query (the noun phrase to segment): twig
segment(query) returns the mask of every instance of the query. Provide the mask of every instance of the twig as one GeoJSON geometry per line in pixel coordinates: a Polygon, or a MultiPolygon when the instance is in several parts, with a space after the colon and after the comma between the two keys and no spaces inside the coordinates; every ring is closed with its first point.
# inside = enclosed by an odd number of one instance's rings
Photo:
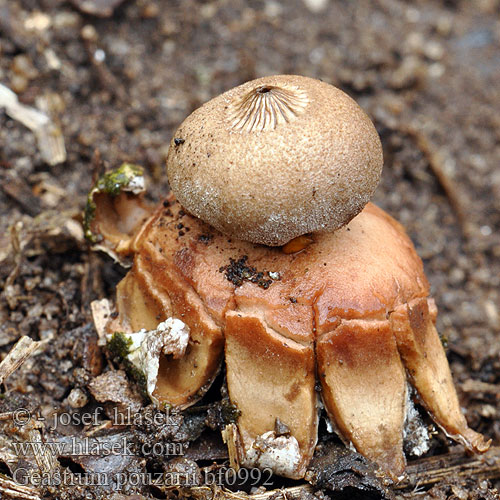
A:
{"type": "MultiPolygon", "coordinates": [[[[464,456],[463,452],[455,452],[444,455],[425,458],[409,464],[406,470],[406,478],[393,486],[393,490],[406,490],[424,486],[429,486],[444,480],[449,481],[453,478],[473,478],[479,480],[500,478],[500,446],[490,448],[484,455],[464,456]]],[[[247,495],[240,492],[231,492],[219,487],[217,492],[212,492],[212,497],[207,496],[211,490],[208,486],[194,487],[186,489],[195,499],[214,498],[229,500],[242,500],[293,499],[301,499],[306,498],[308,494],[314,494],[314,488],[307,484],[303,485],[251,495],[247,495]]]]}
{"type": "MultiPolygon", "coordinates": [[[[22,252],[19,235],[20,227],[23,224],[19,222],[18,223],[10,227],[11,245],[13,250],[14,256],[14,266],[7,279],[5,283],[5,290],[6,290],[13,285],[19,274],[21,264],[22,260],[22,252]]],[[[7,300],[9,300],[9,295],[7,292],[7,300]]]]}
{"type": "Polygon", "coordinates": [[[36,489],[23,485],[17,483],[3,474],[0,474],[0,499],[3,494],[9,497],[14,498],[26,500],[42,500],[38,493],[36,489]]]}
{"type": "Polygon", "coordinates": [[[36,196],[33,193],[26,181],[17,174],[13,168],[4,173],[0,173],[1,188],[5,193],[19,204],[25,212],[31,216],[35,216],[41,211],[40,199],[36,196]]]}
{"type": "Polygon", "coordinates": [[[215,487],[204,486],[187,488],[186,491],[190,498],[202,500],[210,498],[220,500],[302,500],[310,495],[314,494],[315,490],[312,486],[306,484],[302,485],[263,492],[264,493],[247,494],[243,492],[233,492],[219,487],[215,487]]]}
{"type": "Polygon", "coordinates": [[[0,384],[2,384],[6,378],[21,366],[28,357],[32,355],[35,350],[39,347],[42,342],[40,341],[33,341],[29,336],[22,336],[19,340],[3,360],[0,364],[0,384]]]}
{"type": "Polygon", "coordinates": [[[500,446],[490,448],[492,449],[482,455],[477,455],[470,457],[465,456],[460,452],[426,458],[418,461],[407,466],[407,478],[395,485],[395,489],[402,489],[413,488],[417,486],[426,486],[434,484],[444,480],[448,481],[452,478],[459,478],[492,479],[500,478],[500,446]]]}
{"type": "Polygon", "coordinates": [[[41,473],[46,474],[52,473],[60,466],[53,451],[49,447],[44,445],[40,431],[36,429],[32,429],[28,431],[28,442],[33,444],[34,457],[39,469],[41,473]]]}
{"type": "Polygon", "coordinates": [[[109,69],[105,63],[105,52],[101,49],[99,49],[97,44],[98,38],[97,32],[92,25],[85,25],[81,31],[81,35],[87,54],[92,65],[96,71],[97,77],[101,85],[113,95],[122,101],[126,101],[126,93],[123,87],[113,73],[109,69]]]}
{"type": "Polygon", "coordinates": [[[419,149],[425,156],[429,164],[431,171],[437,179],[447,198],[451,207],[454,211],[460,225],[462,233],[465,239],[470,239],[473,231],[473,227],[467,216],[466,211],[469,204],[467,197],[452,178],[446,173],[443,167],[444,160],[441,153],[437,151],[426,136],[414,127],[409,126],[402,128],[403,132],[414,139],[419,149]]]}
{"type": "Polygon", "coordinates": [[[0,107],[4,107],[8,115],[21,123],[32,131],[36,137],[41,155],[44,161],[50,165],[55,165],[66,161],[66,152],[63,135],[59,127],[51,121],[47,115],[33,108],[24,105],[19,102],[16,94],[4,85],[0,84],[0,107]]]}

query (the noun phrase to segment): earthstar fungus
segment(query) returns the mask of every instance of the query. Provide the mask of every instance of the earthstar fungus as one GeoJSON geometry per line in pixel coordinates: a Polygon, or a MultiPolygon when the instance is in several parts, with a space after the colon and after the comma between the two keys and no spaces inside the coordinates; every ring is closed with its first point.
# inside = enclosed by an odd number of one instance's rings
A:
{"type": "MultiPolygon", "coordinates": [[[[377,184],[382,166],[380,141],[370,120],[348,96],[327,84],[299,76],[274,76],[249,82],[214,99],[188,117],[173,137],[166,165],[173,193],[156,209],[142,227],[133,227],[120,246],[135,255],[133,267],[117,287],[117,317],[108,322],[107,331],[128,334],[156,331],[158,324],[173,318],[187,325],[185,336],[168,339],[169,331],[163,328],[164,342],[171,350],[155,345],[157,376],[151,395],[158,403],[185,409],[202,398],[225,360],[229,399],[239,412],[238,421],[228,423],[224,435],[235,465],[270,467],[278,474],[293,478],[303,478],[316,447],[320,396],[327,414],[342,439],[395,478],[404,472],[403,433],[409,406],[409,384],[415,388],[416,399],[445,433],[473,452],[484,452],[490,444],[468,427],[461,412],[446,357],[435,327],[436,311],[420,259],[402,226],[369,200],[377,184]]],[[[103,217],[98,203],[95,214],[103,217]]]]}

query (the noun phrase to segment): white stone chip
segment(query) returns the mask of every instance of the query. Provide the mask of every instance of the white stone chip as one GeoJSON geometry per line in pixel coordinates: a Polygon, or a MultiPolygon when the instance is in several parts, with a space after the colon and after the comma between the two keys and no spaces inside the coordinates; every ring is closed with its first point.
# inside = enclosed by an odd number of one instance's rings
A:
{"type": "Polygon", "coordinates": [[[257,467],[263,469],[268,468],[272,469],[275,474],[291,477],[298,469],[302,458],[298,442],[294,436],[276,436],[275,431],[269,431],[257,437],[250,448],[246,451],[246,455],[243,465],[249,467],[257,467]]]}

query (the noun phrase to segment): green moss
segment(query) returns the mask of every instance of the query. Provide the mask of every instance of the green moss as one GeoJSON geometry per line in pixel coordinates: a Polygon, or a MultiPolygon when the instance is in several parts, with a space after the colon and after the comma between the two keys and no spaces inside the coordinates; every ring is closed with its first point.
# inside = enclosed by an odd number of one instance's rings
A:
{"type": "Polygon", "coordinates": [[[121,361],[126,360],[128,355],[130,352],[130,348],[132,344],[132,339],[128,338],[121,332],[115,332],[107,343],[108,349],[114,357],[116,357],[121,361]]]}
{"type": "Polygon", "coordinates": [[[143,176],[143,170],[140,166],[128,163],[123,163],[120,167],[105,174],[98,180],[94,189],[101,193],[106,193],[112,196],[116,196],[126,187],[130,184],[131,180],[137,177],[143,176]]]}
{"type": "Polygon", "coordinates": [[[111,171],[106,173],[98,179],[96,185],[92,188],[87,197],[87,201],[84,213],[84,232],[86,239],[93,243],[99,242],[99,235],[94,234],[91,229],[91,224],[96,214],[96,205],[94,200],[94,196],[99,193],[104,193],[108,194],[112,197],[119,195],[130,183],[134,178],[143,176],[143,170],[140,166],[128,163],[123,163],[120,167],[111,171]]]}
{"type": "Polygon", "coordinates": [[[138,368],[132,363],[126,359],[123,363],[126,371],[128,375],[134,379],[142,396],[149,401],[150,398],[147,389],[147,378],[144,372],[138,368]]]}
{"type": "Polygon", "coordinates": [[[227,399],[223,399],[221,402],[221,414],[223,421],[225,425],[236,423],[241,413],[239,409],[227,399]]]}
{"type": "Polygon", "coordinates": [[[144,372],[137,367],[127,358],[130,353],[130,349],[133,343],[132,339],[128,337],[121,332],[115,332],[107,343],[107,348],[115,359],[122,365],[126,372],[137,384],[142,396],[148,399],[150,398],[147,389],[147,378],[144,372]]]}
{"type": "Polygon", "coordinates": [[[94,189],[89,194],[87,200],[86,206],[84,210],[83,222],[85,238],[93,244],[97,243],[98,239],[97,235],[93,234],[90,228],[91,223],[95,216],[96,210],[96,206],[93,200],[94,189]]]}
{"type": "Polygon", "coordinates": [[[448,348],[449,340],[447,336],[443,334],[439,334],[440,339],[444,349],[446,349],[448,348]]]}

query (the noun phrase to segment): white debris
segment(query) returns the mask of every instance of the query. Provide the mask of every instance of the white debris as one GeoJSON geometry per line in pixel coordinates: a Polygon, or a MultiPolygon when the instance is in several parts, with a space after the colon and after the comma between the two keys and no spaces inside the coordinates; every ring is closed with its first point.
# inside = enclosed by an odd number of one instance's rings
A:
{"type": "Polygon", "coordinates": [[[21,123],[32,131],[36,137],[43,160],[50,165],[55,165],[66,161],[66,153],[64,139],[60,129],[47,115],[31,107],[25,106],[19,102],[16,94],[4,85],[0,84],[0,107],[4,107],[8,115],[21,123]]]}
{"type": "MultiPolygon", "coordinates": [[[[127,359],[131,362],[146,376],[148,393],[154,403],[159,403],[153,396],[158,376],[160,355],[172,355],[174,359],[181,358],[185,353],[189,339],[189,327],[179,319],[173,318],[168,318],[167,320],[158,324],[156,329],[147,331],[143,329],[135,333],[123,333],[124,337],[130,340],[129,352],[127,359]]],[[[108,335],[109,340],[113,335],[108,335]]]]}
{"type": "Polygon", "coordinates": [[[406,406],[407,410],[403,432],[403,437],[405,441],[405,447],[408,451],[408,453],[414,456],[421,456],[430,449],[430,440],[431,440],[428,429],[424,424],[411,398],[411,389],[407,390],[407,397],[406,406]]]}
{"type": "Polygon", "coordinates": [[[315,13],[319,13],[323,11],[327,8],[329,4],[329,0],[303,0],[303,1],[305,5],[311,12],[315,13]]]}
{"type": "Polygon", "coordinates": [[[46,59],[48,67],[52,70],[60,71],[58,70],[60,70],[62,66],[62,62],[61,61],[53,49],[49,48],[48,48],[44,51],[44,55],[46,59]]]}
{"type": "Polygon", "coordinates": [[[283,5],[282,5],[278,2],[271,0],[270,0],[265,3],[264,12],[265,16],[271,18],[279,17],[283,12],[283,5]]]}
{"type": "Polygon", "coordinates": [[[84,407],[88,402],[88,397],[86,393],[82,389],[78,388],[73,388],[67,398],[68,403],[71,407],[76,409],[84,407]]]}
{"type": "Polygon", "coordinates": [[[326,428],[327,432],[331,434],[335,432],[335,428],[332,423],[330,419],[331,418],[325,417],[326,428]]]}
{"type": "Polygon", "coordinates": [[[270,468],[277,474],[287,477],[292,476],[298,470],[301,460],[301,454],[299,444],[295,437],[282,435],[277,437],[274,431],[269,431],[257,437],[250,448],[246,452],[246,456],[243,465],[247,467],[270,468]]]}
{"type": "Polygon", "coordinates": [[[111,302],[107,299],[93,300],[90,305],[95,328],[99,338],[98,343],[100,345],[106,345],[106,326],[112,313],[112,307],[111,302]]]}
{"type": "Polygon", "coordinates": [[[130,180],[126,186],[124,186],[123,190],[128,192],[132,192],[134,194],[139,194],[145,191],[145,180],[144,176],[140,175],[134,175],[130,180]]]}
{"type": "Polygon", "coordinates": [[[35,11],[27,17],[24,23],[25,28],[30,31],[37,31],[41,32],[47,30],[51,25],[51,18],[46,14],[39,11],[35,11]]]}
{"type": "Polygon", "coordinates": [[[94,59],[98,62],[104,62],[106,58],[106,55],[105,51],[101,49],[97,49],[94,53],[94,59]]]}
{"type": "Polygon", "coordinates": [[[325,408],[322,398],[318,396],[317,399],[318,413],[324,421],[326,425],[326,429],[328,433],[337,433],[337,430],[327,414],[325,408]]]}
{"type": "Polygon", "coordinates": [[[492,233],[492,229],[490,226],[486,225],[480,227],[480,232],[482,236],[490,236],[492,233]]]}

